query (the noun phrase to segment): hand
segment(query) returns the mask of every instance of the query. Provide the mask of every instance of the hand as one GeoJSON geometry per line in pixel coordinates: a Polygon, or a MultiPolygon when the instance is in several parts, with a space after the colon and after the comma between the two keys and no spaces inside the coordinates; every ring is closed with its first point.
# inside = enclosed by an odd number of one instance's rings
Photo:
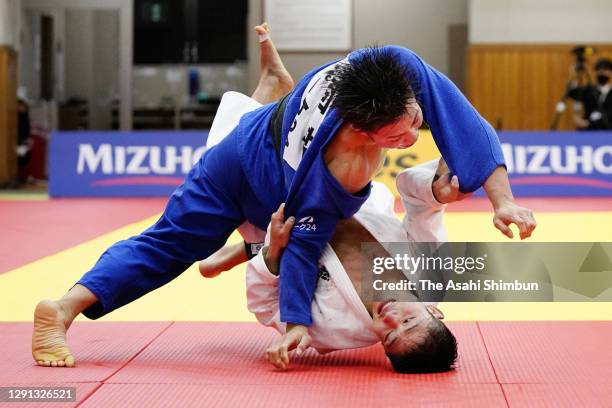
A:
{"type": "Polygon", "coordinates": [[[287,245],[290,237],[290,233],[293,227],[295,221],[295,217],[289,217],[285,222],[284,215],[284,209],[285,205],[283,202],[276,212],[272,214],[270,229],[270,243],[268,252],[272,256],[279,256],[282,251],[287,245]]]}
{"type": "Polygon", "coordinates": [[[456,175],[451,176],[451,173],[445,173],[432,183],[432,189],[434,197],[439,203],[446,204],[461,200],[471,195],[459,192],[459,181],[456,175]]]}
{"type": "Polygon", "coordinates": [[[509,226],[511,224],[516,224],[519,229],[521,240],[530,237],[537,224],[532,211],[526,208],[518,206],[513,202],[510,201],[496,208],[493,222],[496,228],[509,238],[513,238],[513,233],[509,226]]]}
{"type": "Polygon", "coordinates": [[[432,191],[435,198],[439,203],[446,204],[461,200],[471,195],[462,193],[459,190],[459,181],[457,176],[452,176],[447,164],[442,157],[439,160],[434,179],[432,183],[432,191]]]}
{"type": "Polygon", "coordinates": [[[279,369],[286,370],[289,364],[289,359],[288,352],[295,349],[298,356],[302,354],[309,346],[311,342],[311,338],[308,332],[307,326],[287,324],[287,332],[275,340],[272,344],[266,351],[266,355],[269,362],[279,369]]]}

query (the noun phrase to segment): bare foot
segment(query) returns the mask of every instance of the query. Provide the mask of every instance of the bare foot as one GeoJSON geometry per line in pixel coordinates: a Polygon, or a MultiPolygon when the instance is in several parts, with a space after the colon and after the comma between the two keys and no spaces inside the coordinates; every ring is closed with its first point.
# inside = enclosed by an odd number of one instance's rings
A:
{"type": "Polygon", "coordinates": [[[37,305],[34,315],[34,330],[32,340],[32,356],[38,365],[48,367],[75,367],[75,361],[70,351],[66,342],[66,331],[70,323],[67,319],[66,315],[58,301],[44,300],[37,305]]]}
{"type": "Polygon", "coordinates": [[[261,75],[257,90],[254,93],[263,95],[262,90],[265,90],[265,96],[266,102],[274,101],[292,90],[294,86],[294,81],[285,67],[270,37],[270,31],[266,22],[253,28],[262,40],[260,42],[260,63],[261,75]]]}
{"type": "Polygon", "coordinates": [[[213,278],[225,271],[227,271],[240,264],[248,260],[243,242],[237,244],[225,246],[204,260],[200,261],[199,266],[199,270],[202,276],[208,278],[213,278]]]}

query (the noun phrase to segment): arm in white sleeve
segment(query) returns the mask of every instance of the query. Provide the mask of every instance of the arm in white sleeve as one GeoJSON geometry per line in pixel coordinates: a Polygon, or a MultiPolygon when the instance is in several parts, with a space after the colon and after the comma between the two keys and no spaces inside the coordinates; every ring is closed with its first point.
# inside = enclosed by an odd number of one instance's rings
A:
{"type": "Polygon", "coordinates": [[[285,324],[280,322],[279,301],[278,276],[272,274],[267,267],[263,257],[263,251],[260,251],[255,257],[248,262],[246,274],[247,298],[247,302],[248,310],[255,315],[258,321],[265,326],[273,327],[283,334],[285,331],[285,324]]]}
{"type": "Polygon", "coordinates": [[[410,241],[417,242],[447,242],[448,238],[443,219],[444,212],[446,205],[438,202],[433,195],[432,184],[439,160],[435,160],[404,170],[396,177],[396,185],[406,212],[402,223],[410,241]]]}

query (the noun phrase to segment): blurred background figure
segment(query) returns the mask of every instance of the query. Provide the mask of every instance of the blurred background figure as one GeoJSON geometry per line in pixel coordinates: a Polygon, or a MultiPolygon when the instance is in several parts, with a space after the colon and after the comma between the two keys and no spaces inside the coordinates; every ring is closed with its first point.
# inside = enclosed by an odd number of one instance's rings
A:
{"type": "Polygon", "coordinates": [[[568,95],[574,102],[574,122],[578,130],[607,130],[612,129],[612,94],[609,92],[612,87],[612,61],[607,58],[599,58],[593,67],[596,73],[595,82],[588,80],[584,85],[578,82],[574,82],[569,89],[568,95]]]}
{"type": "Polygon", "coordinates": [[[29,113],[29,107],[27,103],[24,99],[18,99],[18,137],[17,142],[18,174],[18,181],[20,184],[27,181],[27,177],[25,174],[25,170],[31,159],[31,150],[32,146],[30,116],[29,113]]]}

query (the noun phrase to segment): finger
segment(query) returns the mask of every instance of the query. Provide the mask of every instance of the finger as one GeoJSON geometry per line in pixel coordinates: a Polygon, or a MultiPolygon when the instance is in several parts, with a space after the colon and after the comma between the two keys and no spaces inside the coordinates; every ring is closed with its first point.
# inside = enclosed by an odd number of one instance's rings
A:
{"type": "Polygon", "coordinates": [[[311,342],[310,336],[306,335],[307,336],[302,337],[297,347],[296,354],[299,356],[303,354],[310,345],[310,340],[311,342]]]}
{"type": "Polygon", "coordinates": [[[529,211],[527,215],[527,218],[528,226],[531,233],[536,227],[537,225],[537,222],[534,215],[532,211],[529,211]]]}
{"type": "Polygon", "coordinates": [[[455,175],[453,175],[450,182],[453,189],[454,190],[458,190],[459,188],[459,180],[457,176],[455,175]]]}
{"type": "Polygon", "coordinates": [[[267,354],[268,361],[277,368],[281,368],[281,364],[279,356],[278,351],[277,349],[268,349],[267,354]]]}
{"type": "Polygon", "coordinates": [[[280,219],[284,220],[284,211],[285,203],[281,203],[278,209],[272,214],[272,218],[275,219],[280,219]]]}
{"type": "Polygon", "coordinates": [[[522,218],[518,217],[516,218],[518,219],[513,220],[514,224],[516,224],[519,229],[519,234],[521,239],[525,239],[527,236],[527,226],[525,222],[522,218]]]}
{"type": "Polygon", "coordinates": [[[286,347],[282,347],[280,351],[280,360],[282,364],[282,368],[285,369],[287,368],[289,364],[289,360],[288,351],[286,347]]]}
{"type": "Polygon", "coordinates": [[[527,219],[524,219],[526,227],[525,239],[526,238],[531,237],[531,236],[537,225],[536,221],[532,218],[533,217],[529,215],[528,214],[527,219]]]}
{"type": "Polygon", "coordinates": [[[283,225],[280,232],[284,235],[289,235],[294,225],[295,219],[294,217],[290,217],[283,225]]]}
{"type": "Polygon", "coordinates": [[[493,222],[494,222],[495,227],[500,230],[503,234],[512,239],[513,237],[513,233],[509,227],[502,220],[498,218],[494,218],[493,222]]]}
{"type": "Polygon", "coordinates": [[[453,175],[450,181],[451,192],[451,196],[454,202],[455,201],[456,201],[459,194],[459,181],[457,176],[453,175]]]}

